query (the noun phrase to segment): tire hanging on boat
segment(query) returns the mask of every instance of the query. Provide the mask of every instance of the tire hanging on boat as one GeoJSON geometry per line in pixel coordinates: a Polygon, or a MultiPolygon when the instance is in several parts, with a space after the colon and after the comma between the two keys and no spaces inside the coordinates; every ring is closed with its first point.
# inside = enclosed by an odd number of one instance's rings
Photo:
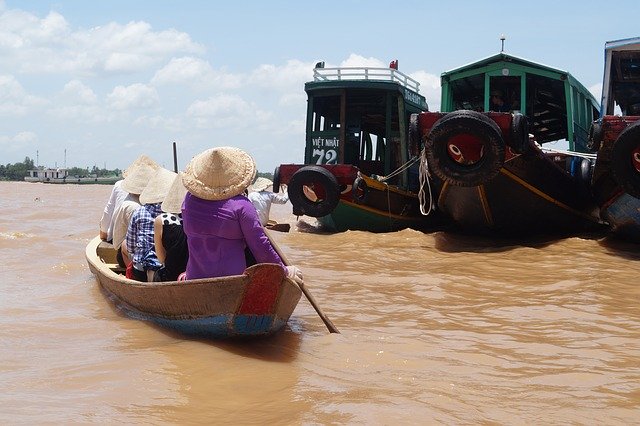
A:
{"type": "Polygon", "coordinates": [[[587,148],[592,151],[598,151],[600,148],[603,139],[603,135],[602,124],[600,121],[594,121],[590,127],[588,135],[587,148]]]}
{"type": "Polygon", "coordinates": [[[421,149],[421,141],[419,127],[418,118],[418,114],[414,113],[410,115],[408,134],[409,140],[409,151],[411,156],[419,156],[421,149]]]}
{"type": "Polygon", "coordinates": [[[629,194],[640,199],[640,121],[637,121],[622,131],[613,145],[611,167],[613,176],[617,183],[629,194]]]}
{"type": "Polygon", "coordinates": [[[352,197],[355,202],[360,203],[364,203],[367,197],[369,188],[366,183],[364,179],[359,175],[354,181],[352,187],[352,197]]]}
{"type": "Polygon", "coordinates": [[[340,188],[339,184],[335,176],[326,169],[320,166],[311,165],[303,167],[296,171],[292,176],[289,182],[287,191],[291,202],[293,206],[293,213],[296,215],[307,215],[313,217],[320,217],[325,216],[332,212],[339,202],[340,188]],[[311,200],[305,195],[304,190],[305,186],[316,190],[316,194],[321,194],[318,200],[311,200]]]}
{"type": "Polygon", "coordinates": [[[439,119],[434,125],[425,142],[425,151],[428,159],[428,163],[435,174],[444,181],[455,186],[470,187],[479,186],[496,176],[504,163],[505,151],[505,144],[500,130],[495,122],[483,114],[475,111],[465,110],[452,112],[439,119]],[[481,144],[477,160],[469,162],[465,159],[464,154],[453,141],[471,141],[475,148],[481,144]],[[456,154],[459,158],[453,158],[450,152],[456,154]]]}
{"type": "Polygon", "coordinates": [[[510,139],[511,137],[510,146],[513,151],[519,154],[523,154],[527,152],[529,147],[529,128],[527,119],[522,113],[514,113],[512,119],[510,127],[510,139]]]}
{"type": "Polygon", "coordinates": [[[277,194],[278,193],[280,192],[280,167],[276,166],[273,177],[273,183],[272,188],[273,186],[273,192],[277,194]]]}

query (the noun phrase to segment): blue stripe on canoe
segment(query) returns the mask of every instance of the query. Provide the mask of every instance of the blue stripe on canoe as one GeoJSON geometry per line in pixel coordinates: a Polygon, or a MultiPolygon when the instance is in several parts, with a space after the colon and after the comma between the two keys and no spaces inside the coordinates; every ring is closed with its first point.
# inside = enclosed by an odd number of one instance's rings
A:
{"type": "Polygon", "coordinates": [[[220,338],[227,337],[258,336],[271,334],[284,326],[287,322],[269,315],[235,315],[228,314],[211,317],[192,319],[169,319],[154,317],[147,318],[159,325],[169,328],[181,333],[189,335],[212,337],[220,338]]]}

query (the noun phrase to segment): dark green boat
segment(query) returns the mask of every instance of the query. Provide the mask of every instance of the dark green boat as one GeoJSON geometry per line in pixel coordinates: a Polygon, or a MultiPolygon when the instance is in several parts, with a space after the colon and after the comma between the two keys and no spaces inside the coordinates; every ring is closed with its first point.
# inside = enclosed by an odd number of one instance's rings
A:
{"type": "Polygon", "coordinates": [[[409,145],[409,119],[411,115],[428,110],[425,98],[419,94],[419,82],[397,70],[397,61],[393,61],[389,68],[325,68],[323,63],[318,63],[314,70],[314,80],[305,84],[308,101],[306,125],[306,143],[304,164],[283,164],[276,168],[274,179],[274,190],[278,190],[280,184],[286,184],[294,214],[316,217],[329,231],[361,230],[383,232],[406,228],[429,229],[439,224],[439,216],[434,212],[425,216],[420,212],[429,213],[431,204],[429,182],[419,180],[419,147],[409,145]]]}
{"type": "Polygon", "coordinates": [[[540,233],[547,234],[567,234],[601,228],[597,205],[591,194],[589,185],[594,156],[587,153],[588,130],[592,119],[597,115],[597,102],[591,93],[568,72],[502,53],[495,55],[442,74],[442,112],[423,112],[412,117],[417,144],[424,146],[423,157],[427,167],[436,177],[437,208],[458,228],[469,233],[516,235],[540,233]],[[565,141],[566,149],[550,151],[540,147],[555,141],[565,141]]]}

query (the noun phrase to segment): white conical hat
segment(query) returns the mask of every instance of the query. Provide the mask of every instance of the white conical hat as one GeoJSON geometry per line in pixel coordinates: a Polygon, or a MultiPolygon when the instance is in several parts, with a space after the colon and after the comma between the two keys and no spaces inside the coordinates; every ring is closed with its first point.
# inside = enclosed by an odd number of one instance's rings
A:
{"type": "Polygon", "coordinates": [[[157,163],[150,158],[143,155],[134,161],[123,174],[125,176],[121,188],[127,192],[138,195],[140,195],[150,180],[155,174],[160,167],[157,163]]]}
{"type": "Polygon", "coordinates": [[[177,214],[181,213],[181,209],[187,190],[183,185],[182,180],[183,172],[179,172],[175,178],[161,206],[162,211],[168,213],[172,213],[177,214]]]}
{"type": "Polygon", "coordinates": [[[273,182],[267,178],[263,177],[258,177],[254,183],[248,188],[250,192],[258,192],[266,190],[269,187],[273,185],[273,182]]]}
{"type": "Polygon", "coordinates": [[[163,202],[166,196],[169,191],[174,180],[177,175],[178,174],[164,168],[159,168],[149,182],[140,195],[140,200],[141,204],[154,204],[163,202]]]}

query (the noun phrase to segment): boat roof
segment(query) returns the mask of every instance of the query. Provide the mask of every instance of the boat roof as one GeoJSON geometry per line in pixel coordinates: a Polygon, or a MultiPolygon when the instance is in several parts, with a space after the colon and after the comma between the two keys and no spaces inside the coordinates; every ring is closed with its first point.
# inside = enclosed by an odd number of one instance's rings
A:
{"type": "Polygon", "coordinates": [[[443,79],[459,73],[463,73],[499,62],[511,63],[529,68],[531,70],[545,71],[559,74],[559,78],[562,76],[566,76],[572,86],[576,87],[593,98],[594,103],[597,102],[589,90],[571,75],[568,71],[553,67],[537,62],[512,55],[502,52],[462,66],[442,73],[441,78],[443,79]]]}
{"type": "Polygon", "coordinates": [[[305,92],[327,89],[340,89],[347,88],[370,89],[388,90],[395,91],[402,93],[405,100],[423,108],[427,108],[426,98],[419,93],[420,82],[393,68],[363,67],[336,67],[332,68],[314,67],[314,80],[310,82],[305,83],[305,92]]]}
{"type": "Polygon", "coordinates": [[[568,74],[567,71],[552,67],[530,60],[500,52],[500,53],[472,62],[451,70],[443,72],[442,76],[454,74],[471,69],[476,68],[493,63],[502,61],[507,62],[512,62],[518,64],[559,73],[568,74]]]}

